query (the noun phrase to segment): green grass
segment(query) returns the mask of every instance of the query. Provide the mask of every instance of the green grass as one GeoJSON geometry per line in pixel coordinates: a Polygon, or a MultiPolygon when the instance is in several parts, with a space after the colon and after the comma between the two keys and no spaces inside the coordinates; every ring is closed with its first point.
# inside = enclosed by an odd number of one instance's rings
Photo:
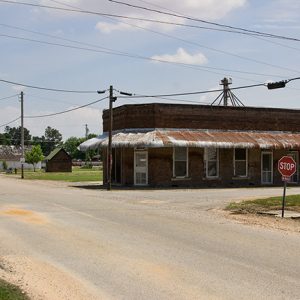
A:
{"type": "Polygon", "coordinates": [[[0,300],[29,300],[29,297],[18,288],[18,287],[8,283],[1,279],[0,280],[0,300]]]}
{"type": "MultiPolygon", "coordinates": [[[[78,167],[73,167],[73,171],[71,172],[46,172],[43,170],[37,170],[36,172],[25,170],[24,174],[24,178],[28,180],[51,180],[58,181],[75,182],[98,181],[102,181],[103,177],[103,172],[101,171],[103,170],[98,167],[94,167],[90,169],[82,169],[78,167]]],[[[17,175],[13,174],[7,174],[7,176],[13,176],[20,177],[21,172],[19,170],[17,175]]]]}
{"type": "MultiPolygon", "coordinates": [[[[264,211],[281,209],[282,203],[282,196],[278,196],[280,197],[273,197],[262,199],[249,200],[240,202],[234,202],[229,204],[226,208],[226,209],[231,211],[246,212],[255,213],[260,211],[264,211]]],[[[300,212],[300,195],[288,195],[290,196],[286,196],[286,200],[285,205],[286,209],[287,209],[295,211],[300,212]]]]}

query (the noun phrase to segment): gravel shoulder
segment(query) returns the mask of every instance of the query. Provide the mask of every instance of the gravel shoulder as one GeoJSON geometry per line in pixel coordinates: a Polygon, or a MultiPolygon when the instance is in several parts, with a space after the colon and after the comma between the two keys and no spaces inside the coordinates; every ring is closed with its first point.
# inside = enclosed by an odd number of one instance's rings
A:
{"type": "Polygon", "coordinates": [[[278,217],[259,214],[255,214],[247,213],[244,214],[240,213],[234,213],[226,210],[216,209],[215,212],[222,217],[227,218],[225,219],[231,220],[237,223],[249,226],[256,226],[266,228],[272,230],[283,230],[281,231],[300,233],[300,219],[282,219],[278,217]]]}

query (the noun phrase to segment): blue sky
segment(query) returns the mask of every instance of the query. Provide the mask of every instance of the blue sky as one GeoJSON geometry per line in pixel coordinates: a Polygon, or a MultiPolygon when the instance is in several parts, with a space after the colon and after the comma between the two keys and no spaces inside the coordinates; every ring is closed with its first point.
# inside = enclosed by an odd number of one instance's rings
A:
{"type": "MultiPolygon", "coordinates": [[[[103,17],[0,2],[0,79],[53,88],[84,90],[108,89],[111,84],[118,90],[140,94],[164,94],[217,89],[220,81],[224,76],[232,78],[234,87],[291,78],[300,76],[300,42],[281,39],[259,38],[245,35],[169,25],[154,24],[146,22],[103,17]],[[74,46],[88,47],[12,28],[7,26],[14,26],[27,30],[92,44],[137,56],[182,63],[193,65],[192,68],[172,63],[160,63],[154,61],[57,46],[12,38],[16,37],[74,46]]],[[[300,0],[224,0],[221,5],[220,0],[126,0],[127,3],[162,10],[171,11],[209,21],[279,35],[300,38],[300,0]]],[[[0,99],[24,91],[25,95],[25,115],[39,115],[63,111],[99,99],[103,95],[91,94],[73,94],[49,92],[0,83],[0,99]]],[[[70,136],[84,136],[85,131],[84,124],[88,124],[90,132],[102,133],[102,110],[108,107],[108,99],[92,106],[63,115],[38,119],[25,119],[25,125],[33,135],[42,135],[47,125],[57,128],[63,134],[64,140],[70,136]]],[[[45,0],[39,1],[27,0],[28,3],[47,5],[66,8],[72,6],[87,10],[133,17],[154,19],[203,26],[207,25],[136,9],[104,0],[45,0]]],[[[285,89],[272,90],[262,87],[234,91],[240,100],[247,106],[300,108],[300,80],[289,83],[285,89]]],[[[20,104],[17,96],[12,98],[0,101],[0,125],[15,119],[20,115],[20,104]]],[[[177,99],[211,103],[218,94],[185,96],[177,99]]],[[[123,99],[119,98],[115,104],[117,106],[128,103],[167,102],[162,99],[123,99]]],[[[18,121],[9,126],[19,126],[18,121]]]]}

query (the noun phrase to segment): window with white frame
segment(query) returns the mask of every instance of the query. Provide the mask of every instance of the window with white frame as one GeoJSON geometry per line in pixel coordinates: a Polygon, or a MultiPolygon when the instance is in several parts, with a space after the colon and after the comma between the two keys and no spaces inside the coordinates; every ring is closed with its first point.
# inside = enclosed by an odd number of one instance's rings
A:
{"type": "Polygon", "coordinates": [[[187,177],[188,175],[188,148],[184,147],[173,148],[173,176],[176,177],[187,177]]]}
{"type": "Polygon", "coordinates": [[[248,153],[247,149],[237,148],[235,149],[234,150],[234,176],[237,177],[247,177],[248,175],[248,153]]]}
{"type": "Polygon", "coordinates": [[[215,178],[219,177],[219,149],[215,148],[205,148],[204,155],[204,160],[205,176],[208,178],[215,178]]]}

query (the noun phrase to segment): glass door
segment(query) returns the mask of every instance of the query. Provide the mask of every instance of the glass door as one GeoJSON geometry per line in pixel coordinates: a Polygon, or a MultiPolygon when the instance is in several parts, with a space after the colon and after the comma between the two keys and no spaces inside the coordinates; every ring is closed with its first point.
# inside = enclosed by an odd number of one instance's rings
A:
{"type": "Polygon", "coordinates": [[[262,152],[261,159],[261,180],[262,184],[272,184],[273,182],[273,153],[271,152],[262,152]]]}
{"type": "Polygon", "coordinates": [[[134,156],[134,184],[137,185],[147,185],[148,183],[148,152],[146,151],[135,151],[134,156]]]}

